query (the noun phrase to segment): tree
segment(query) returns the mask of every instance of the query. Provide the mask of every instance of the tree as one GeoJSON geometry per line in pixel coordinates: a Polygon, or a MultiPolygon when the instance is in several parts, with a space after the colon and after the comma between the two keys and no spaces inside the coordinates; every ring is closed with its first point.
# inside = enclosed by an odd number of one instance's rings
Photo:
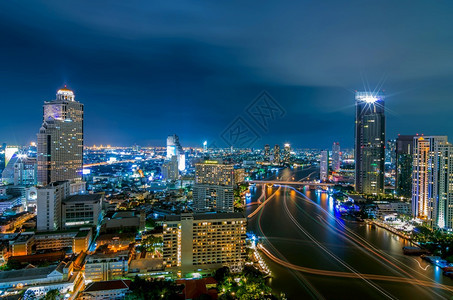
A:
{"type": "Polygon", "coordinates": [[[218,282],[222,282],[225,278],[226,276],[230,275],[230,271],[228,267],[223,267],[216,270],[214,276],[213,276],[216,281],[218,282]]]}
{"type": "Polygon", "coordinates": [[[146,227],[149,228],[154,228],[156,226],[156,222],[151,218],[148,218],[146,221],[146,227]]]}
{"type": "Polygon", "coordinates": [[[61,298],[60,295],[61,297],[60,291],[56,289],[53,289],[46,293],[46,294],[44,298],[46,300],[57,300],[61,298]]]}
{"type": "Polygon", "coordinates": [[[154,253],[158,248],[158,245],[162,243],[163,242],[162,237],[157,237],[153,235],[151,235],[141,241],[141,250],[146,250],[146,251],[154,253]]]}
{"type": "Polygon", "coordinates": [[[136,276],[132,282],[130,287],[131,293],[127,295],[126,300],[140,300],[144,299],[148,300],[153,300],[162,299],[166,300],[179,299],[179,294],[183,291],[183,286],[178,285],[174,282],[170,281],[155,279],[143,279],[137,276],[136,276]]]}

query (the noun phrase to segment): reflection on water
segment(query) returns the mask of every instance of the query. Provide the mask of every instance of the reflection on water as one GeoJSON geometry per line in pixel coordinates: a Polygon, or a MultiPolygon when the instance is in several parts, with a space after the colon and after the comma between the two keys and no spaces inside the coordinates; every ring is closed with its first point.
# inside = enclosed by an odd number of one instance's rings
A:
{"type": "MultiPolygon", "coordinates": [[[[451,285],[452,281],[442,275],[442,270],[431,267],[424,270],[421,266],[427,265],[419,258],[409,257],[402,255],[402,247],[409,244],[407,241],[385,230],[360,223],[335,219],[334,200],[329,194],[305,189],[297,191],[282,188],[262,210],[249,221],[248,229],[267,237],[265,244],[277,257],[296,265],[330,271],[349,271],[338,262],[340,261],[361,273],[391,276],[410,276],[422,280],[434,280],[439,283],[451,285]],[[297,227],[284,210],[284,200],[289,210],[301,228],[297,227]],[[306,236],[310,234],[315,241],[327,249],[323,250],[306,236]],[[326,251],[337,257],[337,261],[326,251]]],[[[351,299],[352,294],[360,298],[381,299],[386,292],[394,298],[408,299],[439,298],[450,296],[446,291],[407,284],[377,281],[369,282],[362,280],[312,275],[290,270],[271,261],[267,261],[273,273],[272,286],[279,292],[284,292],[292,299],[312,298],[318,295],[330,299],[351,299]]],[[[252,201],[256,201],[262,194],[262,189],[259,185],[252,193],[252,201]]],[[[278,188],[266,188],[266,198],[278,188]]],[[[247,207],[247,213],[251,212],[254,207],[247,207]]]]}

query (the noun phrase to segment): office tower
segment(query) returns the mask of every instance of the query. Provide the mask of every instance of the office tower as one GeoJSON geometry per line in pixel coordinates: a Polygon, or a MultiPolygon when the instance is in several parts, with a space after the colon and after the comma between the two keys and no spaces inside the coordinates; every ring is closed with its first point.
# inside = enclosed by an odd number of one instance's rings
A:
{"type": "Polygon", "coordinates": [[[290,156],[291,148],[289,143],[285,143],[287,144],[284,144],[283,157],[283,162],[285,163],[289,163],[290,161],[290,156]]]}
{"type": "Polygon", "coordinates": [[[396,164],[395,188],[396,192],[399,197],[404,197],[410,199],[412,196],[412,171],[413,155],[414,135],[399,135],[396,141],[396,146],[395,150],[396,154],[396,164]]]}
{"type": "Polygon", "coordinates": [[[264,161],[270,161],[270,147],[267,143],[264,147],[264,161]]]}
{"type": "Polygon", "coordinates": [[[167,215],[163,222],[163,263],[166,268],[174,268],[183,272],[190,272],[199,269],[216,269],[223,266],[229,267],[233,271],[241,268],[246,257],[246,247],[245,243],[246,235],[246,218],[240,213],[217,213],[215,214],[195,214],[167,215]]]}
{"type": "Polygon", "coordinates": [[[19,153],[17,159],[14,164],[14,185],[33,186],[37,184],[37,161],[36,157],[30,157],[24,153],[19,153]]]}
{"type": "Polygon", "coordinates": [[[165,161],[162,166],[162,176],[164,180],[169,181],[175,181],[179,178],[179,174],[177,156],[172,156],[170,160],[165,161]]]}
{"type": "Polygon", "coordinates": [[[218,161],[208,160],[201,163],[197,163],[195,171],[195,184],[208,184],[212,185],[233,186],[234,182],[234,172],[233,165],[220,164],[218,161]]]}
{"type": "Polygon", "coordinates": [[[217,211],[226,211],[230,212],[234,211],[234,195],[233,191],[234,181],[234,172],[233,165],[228,165],[220,164],[216,161],[204,161],[206,162],[196,164],[195,173],[195,184],[193,188],[193,206],[195,210],[200,211],[216,210],[217,211]]]}
{"type": "Polygon", "coordinates": [[[385,152],[385,122],[384,95],[380,93],[362,92],[356,92],[355,98],[356,102],[355,140],[355,188],[357,192],[367,194],[378,194],[384,192],[384,174],[385,152]]]}
{"type": "Polygon", "coordinates": [[[280,164],[281,160],[280,159],[280,147],[277,143],[274,147],[274,156],[273,163],[276,164],[280,164]]]}
{"type": "Polygon", "coordinates": [[[46,186],[38,189],[37,202],[37,231],[53,231],[61,229],[61,213],[62,201],[70,195],[70,185],[69,181],[56,181],[58,182],[53,182],[46,186]]]}
{"type": "Polygon", "coordinates": [[[167,159],[170,160],[172,156],[176,156],[178,161],[178,168],[181,172],[185,170],[185,153],[180,143],[179,138],[176,134],[172,135],[167,136],[167,159]]]}
{"type": "Polygon", "coordinates": [[[206,153],[207,153],[207,141],[204,141],[203,144],[203,152],[206,153]]]}
{"type": "Polygon", "coordinates": [[[414,216],[423,220],[429,225],[438,228],[453,228],[453,149],[446,136],[427,136],[425,137],[414,137],[413,161],[412,210],[414,216]]]}
{"type": "Polygon", "coordinates": [[[341,163],[341,156],[340,145],[338,142],[334,142],[332,148],[332,169],[334,172],[338,172],[340,171],[341,163]]]}
{"type": "Polygon", "coordinates": [[[323,150],[322,152],[321,150],[320,167],[320,179],[323,183],[324,182],[328,180],[329,172],[329,154],[328,150],[323,150]]]}
{"type": "Polygon", "coordinates": [[[43,123],[37,136],[38,178],[38,184],[45,186],[51,182],[67,180],[82,180],[83,150],[84,137],[83,132],[83,104],[75,100],[74,92],[65,87],[57,92],[55,100],[45,102],[43,108],[43,123]]]}

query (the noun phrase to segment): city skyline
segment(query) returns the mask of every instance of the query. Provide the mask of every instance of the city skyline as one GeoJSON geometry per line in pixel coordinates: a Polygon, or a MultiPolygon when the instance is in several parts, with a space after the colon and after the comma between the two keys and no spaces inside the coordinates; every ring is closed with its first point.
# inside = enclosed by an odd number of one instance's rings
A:
{"type": "Polygon", "coordinates": [[[153,2],[139,1],[87,3],[31,0],[25,4],[6,2],[0,11],[0,34],[3,41],[0,94],[3,111],[0,133],[0,296],[4,298],[86,300],[107,299],[256,299],[271,300],[318,299],[450,299],[453,294],[453,154],[451,113],[453,89],[453,35],[452,2],[336,1],[262,2],[153,2]]]}
{"type": "Polygon", "coordinates": [[[262,17],[252,16],[252,8],[246,8],[235,16],[242,28],[231,23],[231,12],[224,12],[223,4],[184,10],[188,6],[182,4],[180,10],[166,6],[159,8],[149,4],[135,16],[149,26],[141,26],[139,22],[128,22],[128,13],[136,11],[133,4],[114,5],[104,14],[103,5],[93,4],[83,13],[69,4],[54,3],[51,10],[42,10],[36,1],[24,7],[6,3],[0,15],[3,28],[12,28],[4,33],[6,47],[2,47],[0,54],[9,59],[4,64],[0,93],[6,111],[14,111],[19,101],[28,107],[22,113],[23,122],[14,122],[13,114],[7,114],[3,119],[0,133],[8,144],[27,144],[35,139],[35,126],[40,123],[39,110],[42,102],[53,98],[55,91],[67,84],[86,106],[86,145],[97,144],[158,146],[165,145],[165,135],[177,133],[184,145],[197,146],[207,140],[221,146],[221,134],[235,118],[244,114],[247,106],[264,90],[268,91],[285,110],[285,115],[264,130],[255,124],[259,137],[253,146],[260,149],[264,144],[289,143],[298,148],[328,148],[334,140],[349,148],[353,148],[354,91],[381,86],[386,90],[388,114],[387,136],[394,138],[399,134],[451,135],[453,127],[448,121],[449,111],[441,108],[449,103],[452,92],[449,54],[452,47],[448,13],[452,4],[425,5],[417,2],[411,6],[386,2],[361,6],[362,13],[334,2],[330,3],[331,9],[325,10],[316,3],[312,7],[269,4],[262,17]],[[187,23],[175,24],[171,17],[181,15],[187,19],[187,23]],[[344,43],[336,37],[340,29],[347,33],[344,43]],[[176,123],[155,111],[169,111],[176,123]],[[344,11],[345,15],[332,15],[331,11],[344,11]],[[425,25],[430,34],[426,35],[420,27],[425,25]],[[407,16],[405,22],[400,22],[400,14],[407,16]],[[25,85],[28,93],[18,93],[25,85]],[[279,65],[275,65],[274,56],[279,58],[279,65]],[[286,35],[279,34],[282,29],[288,30],[286,35]],[[31,28],[28,21],[39,25],[31,28]],[[420,11],[426,16],[421,22],[420,11]],[[295,47],[287,47],[291,40],[295,47]],[[282,17],[282,10],[289,14],[282,17]],[[231,28],[227,34],[223,28],[231,28]],[[218,17],[211,20],[208,15],[218,17]]]}

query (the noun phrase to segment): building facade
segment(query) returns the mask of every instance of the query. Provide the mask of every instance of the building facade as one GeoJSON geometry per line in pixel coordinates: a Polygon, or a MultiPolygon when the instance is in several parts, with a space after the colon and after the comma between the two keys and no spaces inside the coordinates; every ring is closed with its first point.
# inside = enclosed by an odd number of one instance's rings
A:
{"type": "Polygon", "coordinates": [[[178,161],[177,156],[173,155],[170,159],[164,162],[162,166],[162,175],[164,180],[171,181],[176,181],[179,177],[178,161]]]}
{"type": "Polygon", "coordinates": [[[61,224],[63,229],[77,228],[83,226],[91,226],[95,227],[101,222],[102,218],[102,210],[103,194],[86,194],[84,195],[76,195],[70,196],[62,201],[62,220],[61,224]]]}
{"type": "Polygon", "coordinates": [[[320,165],[320,180],[323,182],[327,181],[329,176],[329,154],[328,150],[323,150],[322,152],[321,150],[320,165]]]}
{"type": "Polygon", "coordinates": [[[235,182],[234,171],[233,165],[227,165],[218,163],[218,161],[204,161],[206,162],[196,164],[195,177],[195,184],[193,188],[193,206],[196,211],[207,211],[212,210],[233,212],[234,208],[234,195],[233,190],[235,182]]]}
{"type": "Polygon", "coordinates": [[[246,247],[245,243],[246,233],[246,217],[240,213],[218,213],[216,214],[186,214],[166,216],[163,225],[163,258],[165,267],[180,270],[184,272],[188,272],[200,269],[215,269],[223,266],[234,267],[241,267],[246,257],[246,247]]]}
{"type": "Polygon", "coordinates": [[[37,191],[37,231],[51,231],[58,230],[62,228],[61,221],[61,213],[62,201],[70,195],[70,183],[67,181],[57,181],[59,182],[54,182],[44,187],[39,188],[37,191]]]}
{"type": "Polygon", "coordinates": [[[453,228],[453,149],[446,136],[424,136],[414,138],[414,142],[412,184],[412,212],[414,216],[424,221],[429,225],[438,228],[453,228]]]}
{"type": "Polygon", "coordinates": [[[167,136],[167,160],[171,160],[172,157],[175,156],[177,157],[179,171],[184,171],[186,167],[185,166],[185,153],[180,143],[179,138],[176,134],[172,135],[167,136]]]}
{"type": "Polygon", "coordinates": [[[270,148],[269,144],[266,144],[264,147],[264,161],[268,162],[269,160],[270,162],[270,148]]]}
{"type": "Polygon", "coordinates": [[[14,185],[31,186],[37,185],[37,159],[35,158],[21,155],[14,165],[14,185]]]}
{"type": "Polygon", "coordinates": [[[411,199],[412,195],[412,167],[413,159],[414,135],[399,135],[396,141],[396,170],[395,187],[397,195],[404,198],[411,199]]]}
{"type": "Polygon", "coordinates": [[[66,88],[57,91],[56,99],[51,101],[45,102],[43,108],[43,123],[37,135],[38,183],[44,186],[52,182],[66,180],[82,180],[83,150],[84,137],[83,132],[83,104],[75,100],[74,92],[66,88]]]}
{"type": "Polygon", "coordinates": [[[357,192],[368,194],[378,194],[384,192],[385,152],[385,119],[384,96],[382,93],[360,92],[356,92],[355,98],[356,102],[355,135],[355,188],[357,192]]]}
{"type": "Polygon", "coordinates": [[[279,164],[281,163],[280,148],[280,147],[277,143],[274,147],[273,163],[275,164],[279,164]]]}
{"type": "Polygon", "coordinates": [[[86,256],[85,271],[85,277],[88,282],[97,281],[101,281],[110,280],[123,277],[128,271],[129,257],[129,253],[128,249],[123,251],[116,252],[110,253],[97,253],[90,255],[86,256]]]}
{"type": "Polygon", "coordinates": [[[284,144],[283,157],[283,161],[286,165],[287,164],[290,162],[291,154],[291,148],[290,144],[286,143],[287,144],[284,144]]]}
{"type": "Polygon", "coordinates": [[[340,145],[338,142],[334,142],[332,148],[332,171],[337,172],[339,172],[341,167],[341,154],[340,145]]]}

